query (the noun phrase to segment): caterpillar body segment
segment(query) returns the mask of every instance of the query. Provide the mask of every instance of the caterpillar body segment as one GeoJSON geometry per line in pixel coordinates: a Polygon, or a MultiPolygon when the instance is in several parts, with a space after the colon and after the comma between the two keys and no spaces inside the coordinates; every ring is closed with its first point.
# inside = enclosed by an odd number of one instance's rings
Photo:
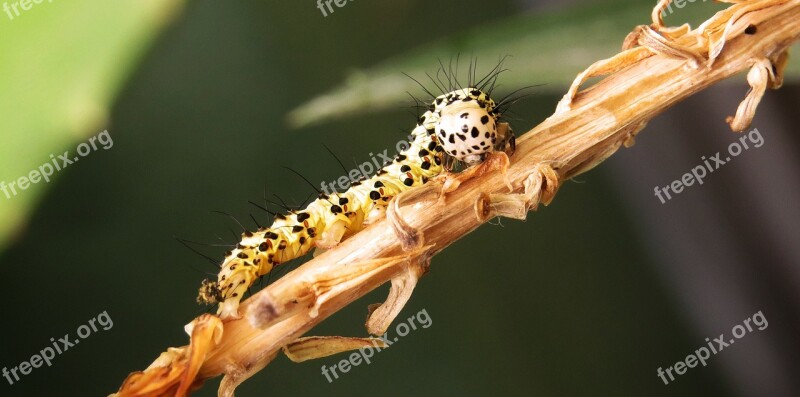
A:
{"type": "Polygon", "coordinates": [[[442,173],[445,165],[459,161],[469,165],[480,163],[490,151],[505,149],[514,139],[506,125],[498,126],[499,112],[495,103],[487,94],[476,88],[468,87],[440,95],[433,100],[414,128],[410,145],[370,178],[353,183],[347,191],[327,195],[323,194],[303,210],[277,215],[271,227],[244,233],[241,242],[226,255],[216,281],[204,280],[199,291],[198,301],[207,304],[219,303],[218,315],[223,318],[238,318],[238,306],[243,294],[261,276],[268,274],[274,267],[305,254],[313,248],[331,248],[344,239],[383,217],[389,201],[401,192],[426,183],[429,179],[442,173]]]}

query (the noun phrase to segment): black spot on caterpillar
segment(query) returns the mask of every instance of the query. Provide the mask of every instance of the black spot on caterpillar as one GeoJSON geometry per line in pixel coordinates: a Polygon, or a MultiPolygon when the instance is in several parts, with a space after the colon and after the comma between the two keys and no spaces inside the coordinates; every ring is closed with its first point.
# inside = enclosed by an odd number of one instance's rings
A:
{"type": "Polygon", "coordinates": [[[501,68],[499,64],[484,78],[474,83],[474,70],[470,67],[470,84],[463,88],[455,88],[453,75],[448,77],[447,82],[433,83],[442,91],[449,87],[447,92],[432,99],[412,131],[410,145],[370,178],[358,184],[354,184],[346,191],[329,195],[322,195],[301,211],[290,211],[286,214],[277,214],[272,225],[254,232],[245,232],[236,248],[227,252],[216,281],[204,280],[199,290],[198,303],[219,304],[218,314],[223,318],[238,317],[238,304],[244,293],[258,278],[271,272],[273,268],[307,253],[314,247],[329,248],[383,216],[390,199],[404,191],[422,185],[457,161],[469,166],[481,162],[489,152],[504,148],[508,142],[513,145],[513,134],[497,143],[497,122],[503,107],[489,97],[501,68]]]}

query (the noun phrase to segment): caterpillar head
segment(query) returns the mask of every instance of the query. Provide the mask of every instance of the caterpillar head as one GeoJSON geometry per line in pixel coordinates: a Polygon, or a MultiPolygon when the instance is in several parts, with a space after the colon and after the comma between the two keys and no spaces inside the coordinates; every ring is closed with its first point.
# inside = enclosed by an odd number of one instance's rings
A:
{"type": "Polygon", "coordinates": [[[437,137],[445,152],[450,156],[469,165],[473,165],[482,161],[486,154],[494,150],[498,133],[498,125],[494,108],[494,102],[484,93],[475,89],[462,89],[443,95],[447,100],[446,106],[441,108],[439,121],[436,126],[437,137]]]}

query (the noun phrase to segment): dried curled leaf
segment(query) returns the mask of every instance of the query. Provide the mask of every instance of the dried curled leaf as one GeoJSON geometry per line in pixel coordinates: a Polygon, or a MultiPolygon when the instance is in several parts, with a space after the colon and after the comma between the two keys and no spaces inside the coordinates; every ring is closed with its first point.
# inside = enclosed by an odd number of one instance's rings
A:
{"type": "Polygon", "coordinates": [[[297,339],[296,341],[284,346],[283,351],[290,360],[297,363],[313,359],[325,357],[343,352],[367,348],[384,348],[388,346],[381,338],[354,338],[335,336],[315,336],[313,337],[306,337],[297,339]]]}
{"type": "Polygon", "coordinates": [[[196,382],[195,377],[210,351],[221,341],[223,329],[222,321],[215,316],[205,313],[186,326],[187,333],[191,336],[190,345],[178,348],[170,348],[162,354],[144,371],[131,373],[126,379],[117,393],[110,395],[110,397],[129,397],[186,396],[189,391],[200,386],[203,380],[196,382]]]}

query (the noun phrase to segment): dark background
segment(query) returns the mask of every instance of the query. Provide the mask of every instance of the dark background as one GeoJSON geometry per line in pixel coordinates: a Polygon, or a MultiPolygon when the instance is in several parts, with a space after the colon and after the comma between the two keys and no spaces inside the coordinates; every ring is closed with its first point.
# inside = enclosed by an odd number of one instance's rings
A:
{"type": "MultiPolygon", "coordinates": [[[[489,395],[797,395],[798,345],[798,249],[797,106],[800,90],[792,85],[768,94],[754,123],[766,141],[663,205],[653,195],[653,186],[664,186],[737,138],[723,122],[743,98],[747,87],[741,82],[712,88],[661,115],[643,131],[632,149],[624,149],[600,167],[565,184],[552,205],[530,215],[528,222],[506,221],[480,228],[437,256],[400,319],[426,309],[434,325],[414,332],[329,385],[319,366],[336,364],[345,354],[296,365],[281,356],[238,389],[237,396],[290,395],[489,395]],[[671,365],[761,309],[770,327],[748,336],[665,387],[655,369],[671,365]]],[[[203,310],[193,301],[200,281],[214,267],[176,242],[173,236],[214,243],[216,233],[227,240],[236,224],[210,210],[228,211],[244,221],[253,209],[246,200],[260,200],[263,188],[295,203],[305,200],[311,188],[280,166],[291,166],[313,181],[336,179],[342,172],[323,144],[347,162],[368,160],[367,154],[395,146],[415,122],[402,102],[394,109],[297,130],[285,126],[288,111],[340,82],[350,69],[368,66],[437,37],[444,37],[470,25],[522,12],[521,2],[432,1],[354,2],[323,19],[311,2],[191,2],[151,49],[115,103],[108,126],[115,147],[60,173],[32,219],[0,258],[6,298],[1,365],[12,367],[105,310],[115,323],[111,330],[97,333],[11,387],[0,380],[2,396],[105,395],[117,389],[129,371],[144,369],[162,350],[188,342],[182,326],[203,310]]],[[[324,322],[311,334],[362,336],[367,305],[385,299],[385,286],[324,322]]],[[[539,95],[515,105],[515,131],[525,131],[553,112],[558,96],[539,95]]],[[[218,379],[209,382],[198,396],[215,396],[218,379]]],[[[217,258],[224,249],[205,249],[217,258]]],[[[545,83],[530,75],[530,84],[545,83]]]]}

